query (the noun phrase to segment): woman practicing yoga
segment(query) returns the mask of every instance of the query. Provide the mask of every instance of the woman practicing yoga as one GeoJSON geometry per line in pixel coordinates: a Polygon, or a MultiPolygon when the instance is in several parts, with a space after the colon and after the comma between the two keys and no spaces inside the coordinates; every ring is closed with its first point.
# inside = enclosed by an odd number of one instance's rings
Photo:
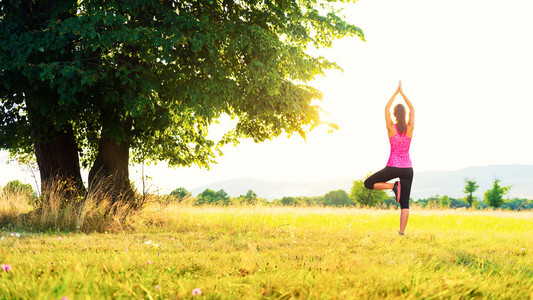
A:
{"type": "Polygon", "coordinates": [[[364,181],[364,186],[368,189],[372,189],[381,190],[392,189],[396,197],[396,201],[400,203],[401,210],[399,235],[403,235],[408,220],[409,212],[409,201],[413,175],[413,170],[409,154],[409,150],[414,128],[414,123],[415,117],[414,108],[412,104],[402,91],[402,86],[400,81],[397,89],[386,105],[385,110],[385,118],[391,149],[389,159],[385,168],[372,175],[364,181]],[[401,94],[409,109],[409,119],[407,123],[405,118],[406,112],[405,107],[401,104],[394,106],[394,115],[397,123],[393,123],[391,116],[390,109],[393,102],[398,93],[401,94]],[[395,178],[400,178],[394,184],[386,182],[395,178]]]}

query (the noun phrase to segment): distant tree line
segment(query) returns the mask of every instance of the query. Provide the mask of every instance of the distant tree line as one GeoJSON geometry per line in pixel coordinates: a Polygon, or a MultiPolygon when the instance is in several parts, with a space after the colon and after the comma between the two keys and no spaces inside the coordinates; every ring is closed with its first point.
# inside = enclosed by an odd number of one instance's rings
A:
{"type": "MultiPolygon", "coordinates": [[[[250,190],[244,195],[232,198],[223,190],[215,191],[208,189],[194,197],[182,187],[171,192],[170,195],[175,202],[187,201],[197,205],[208,204],[217,205],[247,204],[252,205],[259,204],[285,206],[311,206],[352,207],[356,206],[365,207],[398,208],[399,204],[383,190],[367,190],[363,184],[364,180],[355,180],[349,193],[341,189],[328,192],[324,195],[312,197],[306,196],[287,196],[269,201],[263,198],[258,197],[256,193],[250,190]]],[[[502,197],[510,191],[511,186],[501,186],[499,180],[495,180],[492,188],[486,191],[483,199],[479,200],[473,195],[479,187],[475,179],[465,179],[464,198],[453,198],[446,195],[442,196],[437,195],[428,198],[415,200],[410,199],[411,204],[426,208],[437,209],[452,209],[465,208],[486,209],[490,207],[516,211],[533,209],[533,200],[515,198],[505,201],[502,197]]]]}
{"type": "MultiPolygon", "coordinates": [[[[312,197],[306,196],[286,196],[272,201],[259,197],[254,191],[250,190],[245,194],[237,197],[231,197],[222,189],[218,191],[206,189],[195,197],[186,189],[182,187],[177,188],[165,196],[159,199],[166,204],[183,202],[195,205],[255,205],[300,206],[361,207],[398,208],[399,204],[383,190],[369,190],[364,188],[363,180],[355,180],[349,193],[341,189],[328,192],[324,195],[312,197]]],[[[410,199],[410,204],[425,208],[436,209],[450,209],[469,208],[480,209],[495,208],[518,211],[533,209],[533,200],[515,198],[506,200],[502,197],[510,191],[511,186],[501,186],[499,180],[495,180],[492,188],[484,192],[484,198],[479,200],[473,195],[479,187],[474,179],[465,179],[464,198],[453,198],[446,195],[442,196],[436,195],[428,198],[415,200],[410,199]]],[[[3,195],[9,194],[27,198],[29,203],[34,204],[39,199],[31,186],[16,180],[7,183],[1,190],[3,195]]]]}
{"type": "Polygon", "coordinates": [[[362,181],[354,181],[354,185],[350,194],[342,189],[331,191],[322,196],[308,197],[310,196],[287,196],[271,201],[258,197],[254,191],[250,190],[244,195],[237,197],[229,197],[227,193],[222,189],[218,191],[207,189],[202,192],[194,198],[189,191],[182,187],[173,190],[169,195],[169,201],[186,202],[198,205],[205,205],[203,204],[216,205],[247,204],[252,205],[259,204],[285,206],[310,206],[317,205],[322,206],[343,207],[358,206],[372,207],[378,205],[385,208],[394,207],[400,207],[397,203],[383,191],[370,191],[364,188],[362,181]]]}
{"type": "Polygon", "coordinates": [[[167,202],[184,202],[196,205],[230,205],[241,204],[256,205],[261,203],[268,204],[268,200],[258,197],[256,193],[250,190],[244,195],[240,195],[239,197],[231,197],[222,189],[218,191],[207,189],[202,192],[195,197],[193,197],[189,191],[182,187],[181,187],[174,190],[167,196],[167,202]]]}

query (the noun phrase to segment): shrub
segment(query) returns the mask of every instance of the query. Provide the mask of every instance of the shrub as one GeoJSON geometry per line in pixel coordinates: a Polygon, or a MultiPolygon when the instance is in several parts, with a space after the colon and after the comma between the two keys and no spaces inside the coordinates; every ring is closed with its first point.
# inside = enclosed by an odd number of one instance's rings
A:
{"type": "Polygon", "coordinates": [[[173,198],[178,202],[181,202],[186,198],[191,196],[191,193],[186,189],[182,187],[179,187],[172,191],[169,195],[173,198]]]}
{"type": "Polygon", "coordinates": [[[335,191],[331,191],[324,195],[323,200],[323,204],[327,206],[352,206],[355,204],[350,198],[346,191],[342,190],[337,190],[335,191]]]}
{"type": "Polygon", "coordinates": [[[23,183],[18,180],[8,182],[2,189],[2,194],[8,197],[21,197],[27,200],[27,203],[32,204],[37,201],[37,195],[30,184],[23,183]]]}

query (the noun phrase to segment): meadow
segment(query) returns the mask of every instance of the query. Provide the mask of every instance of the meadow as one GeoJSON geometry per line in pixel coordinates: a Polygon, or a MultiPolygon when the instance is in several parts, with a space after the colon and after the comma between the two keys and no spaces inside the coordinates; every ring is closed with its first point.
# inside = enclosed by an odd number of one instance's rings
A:
{"type": "Polygon", "coordinates": [[[244,206],[215,207],[180,204],[166,205],[151,203],[142,210],[123,219],[114,219],[109,227],[96,230],[35,230],[23,225],[5,225],[0,233],[0,299],[314,299],[462,299],[473,298],[496,299],[533,299],[533,212],[432,210],[412,209],[405,236],[398,236],[399,211],[355,208],[244,206]]]}

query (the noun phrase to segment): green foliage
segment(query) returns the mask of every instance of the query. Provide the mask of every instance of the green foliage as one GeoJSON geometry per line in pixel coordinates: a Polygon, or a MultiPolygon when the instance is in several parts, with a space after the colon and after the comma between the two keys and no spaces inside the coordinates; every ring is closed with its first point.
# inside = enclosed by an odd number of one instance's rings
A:
{"type": "Polygon", "coordinates": [[[227,194],[223,189],[220,190],[215,192],[215,191],[210,189],[206,189],[201,193],[197,196],[195,203],[197,205],[202,205],[206,204],[213,205],[228,205],[229,203],[230,198],[227,194]]]}
{"type": "Polygon", "coordinates": [[[189,191],[182,187],[179,187],[172,191],[169,195],[173,197],[179,202],[183,201],[184,198],[191,196],[191,194],[189,191]]]}
{"type": "Polygon", "coordinates": [[[444,207],[441,203],[441,199],[444,198],[446,202],[446,199],[449,199],[448,196],[441,197],[438,195],[437,195],[424,199],[420,199],[416,202],[420,205],[424,207],[433,208],[431,209],[447,207],[447,205],[445,206],[444,207]]]}
{"type": "Polygon", "coordinates": [[[34,153],[28,154],[29,153],[10,151],[9,158],[7,162],[8,164],[15,163],[31,176],[35,182],[35,186],[37,187],[37,196],[39,196],[39,184],[37,174],[39,174],[39,168],[34,153]]]}
{"type": "Polygon", "coordinates": [[[307,206],[320,205],[324,205],[323,201],[323,197],[312,197],[304,196],[296,197],[290,196],[286,196],[280,199],[276,199],[271,203],[275,205],[286,206],[307,206]]]}
{"type": "Polygon", "coordinates": [[[435,208],[451,208],[453,209],[465,207],[467,208],[470,207],[464,200],[452,198],[446,195],[442,196],[442,198],[438,195],[424,199],[417,199],[416,204],[422,207],[435,208]]]}
{"type": "Polygon", "coordinates": [[[281,199],[281,200],[275,202],[279,202],[281,205],[288,206],[295,206],[299,204],[300,204],[300,202],[298,198],[289,196],[286,196],[281,199]]]}
{"type": "Polygon", "coordinates": [[[475,197],[473,197],[473,193],[479,188],[476,181],[475,180],[466,178],[465,181],[465,186],[463,191],[466,195],[467,193],[466,199],[465,199],[470,206],[472,206],[473,201],[475,201],[475,197]]]}
{"type": "Polygon", "coordinates": [[[487,209],[489,206],[484,202],[486,201],[474,201],[473,203],[473,207],[477,209],[487,209]]]}
{"type": "Polygon", "coordinates": [[[253,190],[248,190],[246,194],[244,195],[240,195],[239,197],[231,198],[230,200],[230,204],[233,205],[270,205],[274,203],[272,202],[271,202],[264,198],[260,198],[253,190]]]}
{"type": "Polygon", "coordinates": [[[38,198],[36,193],[31,185],[23,183],[18,180],[13,180],[15,181],[10,181],[2,188],[2,192],[6,198],[7,197],[18,196],[27,199],[27,203],[32,204],[36,202],[38,198]]]}
{"type": "Polygon", "coordinates": [[[367,206],[372,207],[384,201],[388,198],[386,193],[382,190],[365,189],[363,180],[355,180],[351,189],[350,196],[355,202],[363,206],[367,206]]]}
{"type": "Polygon", "coordinates": [[[334,190],[336,191],[331,191],[324,195],[322,203],[327,206],[353,206],[354,202],[350,199],[349,195],[343,190],[334,190]]]}
{"type": "Polygon", "coordinates": [[[320,124],[319,107],[310,102],[323,96],[319,91],[305,84],[328,69],[340,67],[320,56],[314,57],[306,52],[308,46],[331,47],[333,39],[354,35],[364,40],[363,31],[339,17],[337,1],[157,1],[153,0],[99,1],[49,1],[0,1],[0,148],[30,154],[35,140],[46,141],[49,135],[45,132],[37,136],[32,135],[37,127],[45,123],[58,132],[70,126],[74,130],[82,164],[88,168],[94,161],[100,137],[107,136],[117,143],[127,140],[134,161],[167,161],[170,166],[186,166],[194,163],[207,168],[223,145],[246,137],[260,142],[282,134],[305,133],[320,124]],[[208,140],[209,127],[222,115],[230,115],[236,126],[218,141],[208,140]]]}
{"type": "Polygon", "coordinates": [[[463,207],[467,208],[471,207],[468,203],[461,199],[459,199],[449,198],[449,207],[452,208],[463,208],[463,207]]]}
{"type": "Polygon", "coordinates": [[[533,200],[515,198],[505,203],[503,203],[500,207],[501,209],[514,210],[516,211],[529,210],[533,209],[533,200]]]}
{"type": "Polygon", "coordinates": [[[304,197],[300,197],[299,200],[301,205],[306,206],[323,205],[323,197],[315,196],[316,197],[305,196],[304,197]]]}
{"type": "Polygon", "coordinates": [[[508,186],[502,187],[499,184],[500,180],[496,179],[493,184],[493,188],[489,190],[487,190],[484,196],[485,196],[485,201],[489,207],[490,206],[496,208],[500,207],[504,202],[503,197],[504,194],[508,193],[512,186],[508,186]]]}
{"type": "Polygon", "coordinates": [[[256,193],[251,190],[247,190],[249,191],[245,194],[247,195],[240,195],[238,198],[239,202],[245,204],[253,205],[258,203],[259,201],[259,199],[256,193]]]}
{"type": "Polygon", "coordinates": [[[388,198],[384,200],[381,204],[381,207],[388,209],[393,208],[399,208],[400,206],[400,205],[396,200],[394,197],[388,197],[388,198]]]}
{"type": "Polygon", "coordinates": [[[443,208],[449,208],[450,206],[450,198],[447,196],[445,195],[439,199],[440,206],[443,208]]]}

